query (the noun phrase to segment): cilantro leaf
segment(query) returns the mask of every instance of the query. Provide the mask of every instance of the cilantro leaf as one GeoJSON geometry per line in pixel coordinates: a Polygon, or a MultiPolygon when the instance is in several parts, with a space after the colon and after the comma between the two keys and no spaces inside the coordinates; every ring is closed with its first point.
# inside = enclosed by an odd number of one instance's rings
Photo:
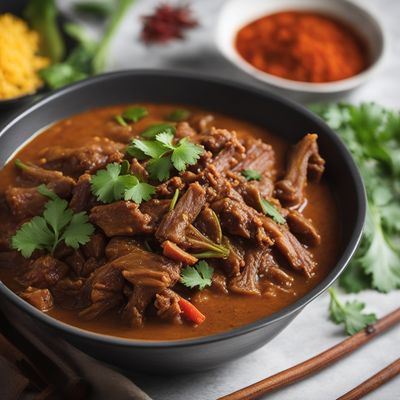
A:
{"type": "Polygon", "coordinates": [[[44,249],[51,250],[54,240],[54,235],[47,225],[46,221],[43,217],[37,216],[26,223],[21,226],[21,227],[12,238],[12,248],[20,251],[24,258],[29,258],[36,249],[44,249]]]}
{"type": "Polygon", "coordinates": [[[173,142],[174,136],[172,133],[168,132],[162,132],[158,134],[155,136],[157,142],[161,143],[168,149],[174,150],[175,146],[174,148],[173,142]]]}
{"type": "Polygon", "coordinates": [[[166,151],[168,151],[163,144],[156,141],[133,139],[129,147],[129,148],[133,148],[140,151],[147,156],[151,157],[152,158],[158,158],[162,156],[166,151]]]}
{"type": "Polygon", "coordinates": [[[171,121],[178,122],[185,120],[190,116],[190,112],[187,110],[182,109],[178,109],[173,111],[166,116],[166,119],[171,121]]]}
{"type": "Polygon", "coordinates": [[[146,166],[146,168],[150,175],[150,178],[156,180],[156,179],[162,182],[170,178],[170,172],[173,167],[170,157],[161,157],[163,158],[149,160],[146,166]]]}
{"type": "Polygon", "coordinates": [[[346,291],[357,291],[367,288],[371,288],[381,291],[386,292],[400,287],[400,185],[398,184],[400,176],[400,113],[389,110],[372,103],[365,103],[358,106],[340,103],[341,104],[321,105],[313,106],[314,110],[337,132],[344,141],[352,154],[362,174],[366,189],[368,202],[367,222],[364,228],[363,236],[359,247],[346,270],[340,279],[340,284],[346,291]]]}
{"type": "Polygon", "coordinates": [[[151,185],[143,182],[139,182],[133,186],[125,191],[124,199],[127,201],[132,199],[135,203],[139,204],[144,200],[149,200],[154,193],[155,193],[155,188],[151,185]]]}
{"type": "Polygon", "coordinates": [[[175,168],[180,172],[185,170],[188,165],[194,165],[203,153],[204,149],[200,146],[196,144],[189,142],[188,138],[184,138],[179,141],[179,144],[175,148],[172,153],[171,160],[175,168]]]}
{"type": "Polygon", "coordinates": [[[258,171],[250,169],[246,169],[241,171],[241,175],[243,176],[249,181],[253,180],[260,181],[260,180],[262,176],[258,171]]]}
{"type": "Polygon", "coordinates": [[[155,193],[155,188],[151,185],[139,181],[137,177],[129,173],[129,163],[124,161],[122,164],[113,163],[107,165],[106,170],[99,170],[91,179],[91,185],[92,193],[96,196],[98,200],[104,203],[110,203],[118,200],[125,199],[126,201],[131,200],[139,204],[144,200],[150,199],[151,195],[155,193]]]}
{"type": "Polygon", "coordinates": [[[161,124],[156,124],[152,125],[141,132],[141,136],[150,139],[154,139],[158,134],[163,133],[171,133],[174,137],[175,133],[175,127],[168,123],[159,123],[161,124]]]}
{"type": "Polygon", "coordinates": [[[121,114],[122,118],[126,121],[133,122],[137,122],[141,119],[148,115],[148,112],[146,108],[142,107],[134,107],[128,109],[121,114]]]}
{"type": "Polygon", "coordinates": [[[208,265],[207,261],[199,261],[195,266],[191,267],[187,267],[182,270],[180,282],[186,286],[190,288],[194,288],[194,287],[198,286],[199,290],[203,290],[207,286],[211,286],[214,269],[208,265]]]}
{"type": "Polygon", "coordinates": [[[85,211],[80,213],[74,214],[71,219],[69,224],[66,228],[62,236],[62,238],[65,242],[67,246],[69,246],[75,249],[78,249],[80,245],[84,245],[89,241],[90,237],[94,232],[94,228],[92,224],[89,223],[89,218],[85,211]]]}
{"type": "Polygon", "coordinates": [[[285,224],[286,222],[285,218],[281,215],[274,205],[267,200],[261,197],[261,204],[264,214],[265,214],[271,217],[276,223],[281,224],[285,224]]]}
{"type": "MultiPolygon", "coordinates": [[[[37,216],[33,218],[28,222],[22,225],[12,238],[12,247],[20,252],[26,258],[30,257],[35,250],[40,249],[44,249],[53,253],[59,243],[63,240],[67,245],[77,249],[79,245],[87,243],[91,234],[94,232],[94,228],[89,222],[86,212],[74,214],[72,210],[68,208],[68,203],[64,200],[60,199],[57,195],[53,193],[52,198],[47,202],[42,216],[37,216]]],[[[49,196],[49,190],[41,185],[38,189],[41,193],[49,196]]]]}
{"type": "Polygon", "coordinates": [[[365,304],[357,301],[347,302],[344,305],[338,298],[336,292],[332,287],[329,290],[330,297],[329,314],[329,319],[336,324],[344,323],[345,331],[348,335],[352,335],[360,331],[377,320],[376,314],[366,314],[362,312],[365,308],[365,304]]]}

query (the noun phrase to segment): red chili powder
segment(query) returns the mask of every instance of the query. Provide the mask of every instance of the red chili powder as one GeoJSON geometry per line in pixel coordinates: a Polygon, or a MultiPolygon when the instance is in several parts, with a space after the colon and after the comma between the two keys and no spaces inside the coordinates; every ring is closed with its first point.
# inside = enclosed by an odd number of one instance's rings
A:
{"type": "Polygon", "coordinates": [[[369,58],[365,43],[353,29],[332,17],[312,12],[287,11],[265,16],[252,22],[238,31],[236,38],[236,49],[242,57],[256,68],[273,75],[292,80],[308,82],[331,82],[351,77],[368,68],[369,58]]]}

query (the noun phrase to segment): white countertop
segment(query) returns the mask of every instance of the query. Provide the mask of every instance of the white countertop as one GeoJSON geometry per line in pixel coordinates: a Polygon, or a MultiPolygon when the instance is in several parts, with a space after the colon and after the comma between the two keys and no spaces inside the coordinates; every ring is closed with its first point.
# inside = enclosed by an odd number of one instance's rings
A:
{"type": "MultiPolygon", "coordinates": [[[[263,348],[241,359],[209,372],[168,378],[135,376],[134,381],[155,400],[210,400],[248,385],[310,357],[337,343],[344,338],[342,328],[328,321],[328,295],[321,296],[305,309],[289,327],[263,348]]],[[[138,0],[112,43],[109,70],[135,68],[151,68],[193,71],[211,76],[217,76],[258,86],[259,84],[225,61],[214,46],[213,36],[217,15],[224,0],[192,0],[193,8],[202,26],[188,34],[188,40],[176,42],[170,45],[147,47],[137,40],[140,28],[138,17],[152,11],[158,0],[138,0]]],[[[343,360],[305,381],[291,386],[267,398],[281,400],[306,399],[310,400],[335,399],[384,367],[400,356],[399,326],[343,360]]],[[[388,31],[388,55],[381,71],[373,80],[345,99],[353,102],[374,101],[400,110],[400,0],[358,0],[382,19],[388,31]]],[[[370,291],[366,291],[356,297],[369,305],[368,309],[381,316],[400,305],[400,291],[385,295],[370,291]]],[[[400,376],[366,397],[370,399],[391,400],[400,399],[400,376]]],[[[72,0],[59,0],[60,4],[65,10],[72,0]]],[[[352,298],[343,294],[343,298],[352,298]]]]}

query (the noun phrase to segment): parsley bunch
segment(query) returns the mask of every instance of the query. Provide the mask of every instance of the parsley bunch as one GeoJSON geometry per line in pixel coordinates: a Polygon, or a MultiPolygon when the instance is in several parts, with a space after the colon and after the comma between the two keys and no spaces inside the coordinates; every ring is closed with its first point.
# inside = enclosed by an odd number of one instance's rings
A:
{"type": "Polygon", "coordinates": [[[361,172],[366,187],[368,202],[367,220],[360,246],[345,272],[341,275],[340,284],[347,292],[356,292],[368,288],[372,288],[382,292],[388,292],[400,287],[400,152],[400,114],[374,104],[364,104],[357,106],[346,104],[334,104],[332,105],[319,105],[312,107],[340,136],[345,142],[352,154],[361,172]]]}
{"type": "Polygon", "coordinates": [[[42,216],[37,216],[33,218],[28,222],[23,224],[12,238],[12,247],[20,252],[25,258],[29,258],[35,250],[44,249],[52,253],[60,242],[64,241],[66,245],[76,249],[88,242],[90,237],[94,231],[94,227],[89,222],[86,212],[82,212],[74,214],[72,210],[68,208],[68,202],[59,198],[55,193],[51,191],[44,185],[40,185],[38,188],[39,193],[50,198],[46,205],[42,216]]]}
{"type": "Polygon", "coordinates": [[[199,290],[203,290],[207,286],[211,286],[214,269],[208,265],[207,261],[201,261],[192,267],[187,267],[182,270],[180,282],[184,285],[190,288],[193,288],[197,286],[199,290]]]}
{"type": "Polygon", "coordinates": [[[180,172],[185,170],[188,165],[194,165],[203,153],[204,149],[200,146],[191,142],[186,138],[180,139],[178,143],[174,143],[174,132],[165,130],[156,134],[152,140],[143,140],[135,138],[127,148],[127,153],[139,160],[148,160],[146,167],[152,179],[156,179],[163,182],[169,178],[173,168],[180,172]]]}
{"type": "Polygon", "coordinates": [[[155,192],[155,187],[144,182],[140,182],[137,177],[129,173],[129,162],[125,160],[122,164],[114,163],[108,164],[105,170],[99,170],[91,179],[91,183],[92,193],[96,196],[98,200],[104,203],[109,203],[123,199],[126,201],[132,200],[139,205],[143,200],[149,200],[155,192]]]}
{"type": "Polygon", "coordinates": [[[366,314],[362,312],[365,308],[365,304],[357,301],[347,302],[344,305],[338,298],[336,292],[332,287],[329,290],[330,297],[329,314],[331,321],[337,324],[344,323],[346,333],[349,335],[353,335],[376,321],[377,319],[376,314],[366,314]]]}

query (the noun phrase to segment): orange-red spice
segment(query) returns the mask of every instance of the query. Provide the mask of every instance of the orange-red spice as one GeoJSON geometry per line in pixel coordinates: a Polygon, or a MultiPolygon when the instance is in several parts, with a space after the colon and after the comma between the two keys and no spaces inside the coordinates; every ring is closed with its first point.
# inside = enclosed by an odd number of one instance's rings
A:
{"type": "Polygon", "coordinates": [[[280,77],[292,80],[310,82],[328,82],[340,80],[356,75],[367,68],[369,59],[367,49],[362,39],[348,26],[332,17],[312,12],[288,11],[265,16],[247,25],[238,31],[236,38],[236,48],[240,55],[248,62],[258,69],[280,77]]]}

